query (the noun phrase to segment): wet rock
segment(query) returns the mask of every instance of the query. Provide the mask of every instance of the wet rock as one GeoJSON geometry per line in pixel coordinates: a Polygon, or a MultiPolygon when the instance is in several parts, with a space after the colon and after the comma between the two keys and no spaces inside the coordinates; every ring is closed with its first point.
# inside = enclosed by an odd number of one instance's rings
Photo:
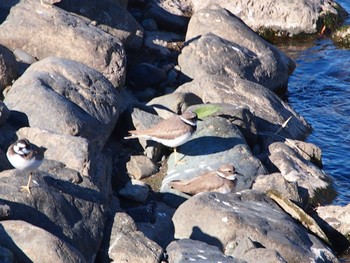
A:
{"type": "Polygon", "coordinates": [[[284,35],[294,36],[302,33],[311,34],[315,34],[320,28],[317,24],[323,24],[323,20],[326,20],[332,18],[337,21],[342,20],[345,12],[336,2],[330,1],[313,0],[306,2],[293,1],[287,2],[276,2],[272,0],[267,0],[261,1],[257,0],[249,3],[249,4],[245,1],[228,2],[224,0],[207,0],[203,1],[193,1],[193,8],[195,13],[211,4],[217,4],[233,13],[240,18],[250,27],[255,31],[268,32],[275,32],[275,35],[286,36],[284,35]]]}
{"type": "Polygon", "coordinates": [[[292,117],[287,126],[280,131],[279,135],[289,138],[300,139],[304,138],[311,130],[311,126],[288,105],[272,92],[260,85],[249,81],[237,78],[231,78],[223,76],[205,76],[182,85],[175,92],[191,92],[197,95],[206,103],[229,103],[234,105],[248,108],[256,117],[257,128],[258,132],[270,132],[275,133],[290,116],[292,117]]]}
{"type": "Polygon", "coordinates": [[[120,86],[124,84],[126,63],[125,52],[118,39],[96,27],[92,26],[89,20],[83,19],[53,5],[49,7],[41,5],[39,1],[22,1],[13,7],[5,23],[0,24],[0,44],[4,45],[10,49],[20,48],[40,60],[50,56],[60,57],[75,60],[95,69],[100,72],[115,86],[120,86]]]}
{"type": "Polygon", "coordinates": [[[304,159],[297,153],[285,144],[280,142],[274,142],[269,147],[270,154],[269,159],[279,170],[285,179],[290,182],[296,182],[300,188],[308,191],[311,203],[327,203],[334,198],[335,194],[331,184],[331,178],[315,165],[304,159]]]}
{"type": "Polygon", "coordinates": [[[134,155],[135,156],[130,156],[130,161],[128,161],[126,165],[127,167],[127,172],[129,175],[131,177],[138,180],[141,179],[146,178],[154,174],[158,171],[158,167],[147,157],[143,155],[136,156],[134,155]]]}
{"type": "Polygon", "coordinates": [[[181,205],[176,211],[173,217],[175,229],[175,238],[189,238],[198,240],[216,246],[226,252],[232,251],[231,246],[244,238],[249,238],[256,244],[263,248],[275,250],[287,262],[308,262],[311,260],[318,262],[339,262],[333,252],[314,236],[308,233],[306,229],[295,223],[293,219],[282,211],[272,200],[261,193],[251,190],[246,190],[238,193],[225,194],[213,193],[204,193],[193,196],[181,205]]]}
{"type": "MultiPolygon", "coordinates": [[[[58,133],[80,136],[86,138],[99,147],[102,147],[111,133],[123,107],[120,92],[114,88],[108,80],[95,70],[75,61],[51,57],[40,61],[32,65],[14,84],[6,96],[4,102],[11,111],[15,111],[21,113],[31,127],[36,127],[58,133]],[[27,100],[23,100],[24,96],[27,100]]],[[[13,115],[14,118],[20,114],[13,115]]]]}
{"type": "Polygon", "coordinates": [[[63,262],[91,262],[85,260],[81,253],[67,243],[46,231],[40,228],[21,220],[8,220],[0,222],[0,235],[1,233],[0,245],[10,250],[16,262],[63,262]]]}
{"type": "MultiPolygon", "coordinates": [[[[257,58],[258,62],[255,69],[251,70],[254,77],[250,76],[244,76],[249,80],[256,82],[264,86],[273,91],[281,91],[287,87],[289,75],[295,70],[295,62],[274,46],[267,42],[258,35],[241,20],[227,10],[215,5],[200,10],[192,16],[186,34],[186,41],[190,41],[206,34],[211,33],[234,44],[231,49],[237,48],[240,50],[233,50],[229,52],[240,58],[234,63],[241,64],[245,63],[240,52],[246,53],[250,52],[251,60],[257,58]]],[[[222,74],[232,76],[232,72],[228,69],[236,69],[235,64],[227,63],[222,59],[222,67],[218,62],[223,58],[220,52],[214,50],[219,47],[213,45],[206,55],[203,48],[196,51],[203,52],[204,58],[207,56],[207,58],[208,66],[200,65],[204,68],[220,67],[223,70],[217,70],[222,74]]],[[[192,65],[185,54],[185,61],[183,62],[181,54],[179,57],[179,65],[184,69],[190,68],[192,65]]],[[[197,77],[193,73],[189,74],[192,78],[197,77]]],[[[197,73],[198,68],[194,69],[197,73]]],[[[211,42],[216,43],[213,39],[211,42]]],[[[231,48],[227,47],[228,51],[231,48]]],[[[184,71],[185,73],[190,71],[184,71]]]]}
{"type": "Polygon", "coordinates": [[[149,189],[148,185],[141,181],[133,179],[131,179],[131,180],[127,182],[125,186],[121,189],[118,191],[119,195],[131,200],[143,203],[145,202],[147,198],[149,193],[149,189]]]}
{"type": "Polygon", "coordinates": [[[19,73],[19,66],[17,62],[13,53],[5,47],[1,45],[0,46],[0,92],[2,92],[7,86],[11,85],[12,81],[16,79],[18,77],[19,73]]]}
{"type": "Polygon", "coordinates": [[[112,228],[110,240],[110,245],[108,251],[109,258],[116,262],[124,263],[131,262],[159,263],[163,256],[163,249],[154,242],[144,236],[137,228],[134,222],[131,217],[124,213],[119,212],[115,214],[114,221],[112,228]]]}
{"type": "Polygon", "coordinates": [[[161,117],[165,119],[169,118],[175,114],[180,114],[186,111],[189,106],[198,104],[202,104],[203,102],[198,96],[192,93],[186,93],[176,92],[178,93],[173,93],[154,98],[146,104],[153,108],[157,113],[161,117]]]}
{"type": "Polygon", "coordinates": [[[209,245],[203,242],[195,240],[187,239],[180,239],[169,244],[167,248],[168,257],[170,262],[175,263],[204,262],[211,262],[234,263],[245,263],[246,261],[241,260],[224,255],[222,251],[220,251],[217,247],[209,245]]]}
{"type": "Polygon", "coordinates": [[[292,149],[294,150],[304,158],[304,159],[313,163],[321,168],[322,168],[322,153],[321,149],[317,146],[311,143],[305,142],[303,141],[286,139],[285,143],[292,149]]]}
{"type": "Polygon", "coordinates": [[[174,206],[178,206],[183,199],[175,196],[187,197],[187,196],[169,187],[169,182],[176,180],[190,179],[199,175],[204,172],[217,169],[224,164],[230,164],[236,167],[236,171],[242,176],[237,176],[237,181],[235,191],[239,191],[243,189],[249,189],[257,175],[266,173],[265,166],[256,158],[252,154],[241,133],[237,127],[224,117],[220,116],[210,116],[205,118],[197,124],[197,130],[190,141],[178,147],[178,159],[182,162],[174,165],[174,153],[169,156],[168,163],[168,169],[167,174],[162,183],[161,192],[166,193],[164,201],[174,206]]]}

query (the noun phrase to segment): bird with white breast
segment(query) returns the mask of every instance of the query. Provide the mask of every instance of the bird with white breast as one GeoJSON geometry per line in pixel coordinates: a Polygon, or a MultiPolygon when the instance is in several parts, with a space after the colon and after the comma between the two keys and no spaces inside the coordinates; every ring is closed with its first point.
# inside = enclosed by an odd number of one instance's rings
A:
{"type": "Polygon", "coordinates": [[[197,127],[197,120],[199,120],[197,114],[191,111],[186,111],[181,115],[175,115],[167,119],[163,120],[154,126],[148,129],[140,130],[133,130],[129,131],[130,136],[125,137],[125,139],[144,138],[152,140],[160,143],[166,146],[174,148],[175,159],[175,163],[178,163],[177,156],[177,152],[176,148],[190,140],[197,127]]]}
{"type": "Polygon", "coordinates": [[[9,146],[6,154],[9,161],[14,168],[28,172],[29,172],[29,179],[27,185],[21,187],[20,191],[26,191],[31,195],[30,186],[32,178],[32,172],[40,167],[43,161],[44,157],[44,148],[39,148],[35,145],[31,143],[26,139],[20,139],[15,142],[9,146]]]}

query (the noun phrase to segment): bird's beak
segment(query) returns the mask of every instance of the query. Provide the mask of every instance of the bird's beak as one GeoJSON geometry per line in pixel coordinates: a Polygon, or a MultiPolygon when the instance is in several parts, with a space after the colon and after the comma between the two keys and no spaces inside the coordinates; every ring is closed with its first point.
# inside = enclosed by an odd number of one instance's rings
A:
{"type": "Polygon", "coordinates": [[[227,176],[226,179],[231,180],[233,181],[237,179],[236,175],[229,175],[231,176],[227,176]]]}

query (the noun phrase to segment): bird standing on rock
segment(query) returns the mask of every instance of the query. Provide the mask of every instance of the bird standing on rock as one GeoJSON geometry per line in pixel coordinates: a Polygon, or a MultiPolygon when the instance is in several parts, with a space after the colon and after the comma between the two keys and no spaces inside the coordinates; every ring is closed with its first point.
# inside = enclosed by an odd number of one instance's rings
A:
{"type": "Polygon", "coordinates": [[[29,178],[28,182],[26,186],[21,186],[21,191],[26,191],[31,194],[30,188],[30,184],[32,179],[32,172],[38,168],[42,164],[44,157],[44,149],[38,147],[32,144],[26,139],[19,139],[9,147],[6,154],[9,161],[15,168],[21,170],[25,171],[29,171],[29,178]]]}
{"type": "Polygon", "coordinates": [[[171,187],[182,192],[192,195],[202,192],[217,192],[225,194],[231,192],[235,189],[237,177],[235,176],[240,175],[235,171],[235,167],[229,164],[223,164],[218,170],[214,171],[210,171],[192,179],[188,180],[175,181],[168,183],[171,187]]]}
{"type": "Polygon", "coordinates": [[[132,130],[128,133],[132,134],[124,139],[143,138],[152,140],[160,143],[166,146],[174,148],[175,159],[175,163],[178,163],[177,156],[177,152],[176,148],[181,145],[187,142],[191,138],[197,127],[197,122],[198,118],[197,114],[191,111],[187,111],[180,115],[175,115],[171,117],[160,122],[154,126],[148,129],[140,130],[132,130]]]}

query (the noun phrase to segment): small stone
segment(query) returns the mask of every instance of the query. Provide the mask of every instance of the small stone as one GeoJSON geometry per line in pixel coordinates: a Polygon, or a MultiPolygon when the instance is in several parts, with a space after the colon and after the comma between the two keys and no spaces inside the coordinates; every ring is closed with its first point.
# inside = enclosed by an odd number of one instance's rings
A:
{"type": "Polygon", "coordinates": [[[132,179],[131,181],[127,181],[129,182],[119,191],[119,195],[120,195],[131,200],[132,200],[143,203],[145,202],[147,198],[149,193],[149,186],[141,181],[132,179]]]}
{"type": "Polygon", "coordinates": [[[146,178],[154,174],[158,171],[158,169],[157,165],[152,162],[149,158],[143,155],[138,155],[140,156],[132,156],[131,155],[130,160],[126,165],[128,174],[133,178],[138,180],[141,179],[146,178]]]}

